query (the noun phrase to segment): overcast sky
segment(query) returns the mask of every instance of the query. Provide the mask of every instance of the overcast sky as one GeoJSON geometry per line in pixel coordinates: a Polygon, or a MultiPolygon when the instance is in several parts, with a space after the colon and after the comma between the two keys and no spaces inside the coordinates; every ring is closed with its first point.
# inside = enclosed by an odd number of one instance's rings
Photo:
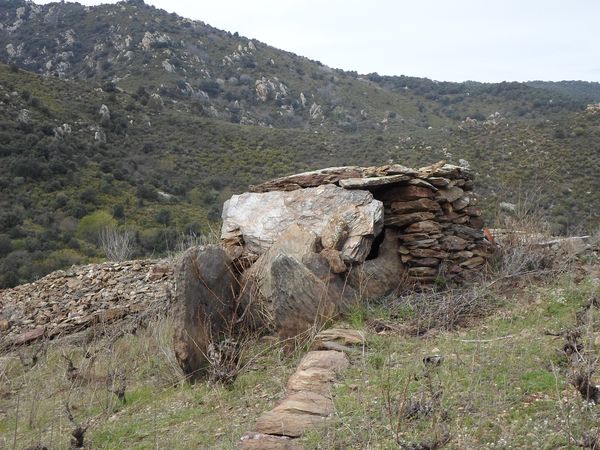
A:
{"type": "MultiPolygon", "coordinates": [[[[329,66],[364,73],[377,72],[381,74],[418,76],[450,81],[475,80],[479,81],[574,80],[600,81],[600,0],[410,0],[211,0],[144,0],[149,4],[186,17],[203,21],[215,27],[240,34],[321,62],[329,66]]],[[[116,0],[80,0],[82,4],[116,3],[116,0]]],[[[35,3],[51,3],[46,0],[35,3]]]]}

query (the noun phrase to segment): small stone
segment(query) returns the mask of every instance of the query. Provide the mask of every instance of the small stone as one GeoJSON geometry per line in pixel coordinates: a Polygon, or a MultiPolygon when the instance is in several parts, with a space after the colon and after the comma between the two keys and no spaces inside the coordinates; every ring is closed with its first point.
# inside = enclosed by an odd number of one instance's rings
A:
{"type": "Polygon", "coordinates": [[[410,254],[415,257],[420,258],[431,258],[444,259],[449,255],[445,252],[440,250],[429,248],[410,248],[410,254]]]}
{"type": "Polygon", "coordinates": [[[308,430],[324,423],[324,419],[334,412],[334,405],[330,398],[318,393],[309,391],[301,391],[290,395],[272,410],[262,414],[258,419],[255,428],[256,431],[261,433],[293,437],[298,437],[308,430]]]}
{"type": "Polygon", "coordinates": [[[470,217],[466,215],[459,215],[459,216],[452,219],[452,223],[457,224],[464,224],[470,221],[470,217]]]}
{"type": "Polygon", "coordinates": [[[436,195],[436,199],[441,201],[445,201],[451,203],[464,196],[464,192],[460,187],[452,186],[447,188],[439,190],[436,195]]]}
{"type": "Polygon", "coordinates": [[[458,236],[446,236],[440,240],[441,248],[448,251],[460,251],[465,249],[470,242],[458,236]]]}
{"type": "Polygon", "coordinates": [[[404,214],[417,212],[424,211],[434,211],[436,212],[441,210],[440,204],[432,199],[426,198],[421,198],[416,200],[403,202],[399,201],[392,202],[390,205],[390,211],[395,214],[404,214]]]}
{"type": "Polygon", "coordinates": [[[438,188],[444,188],[450,185],[450,180],[446,178],[440,177],[429,177],[427,180],[429,183],[438,188]]]}
{"type": "Polygon", "coordinates": [[[465,213],[471,216],[473,216],[478,217],[482,215],[482,213],[480,209],[474,206],[469,206],[464,209],[464,211],[465,213]]]}
{"type": "Polygon", "coordinates": [[[476,229],[480,229],[483,228],[484,224],[484,222],[482,218],[480,217],[474,217],[474,216],[470,218],[468,222],[471,227],[476,229]]]}
{"type": "Polygon", "coordinates": [[[441,226],[436,222],[429,220],[420,222],[414,223],[408,226],[404,231],[406,233],[439,233],[441,230],[441,226]]]}
{"type": "Polygon", "coordinates": [[[436,258],[429,257],[427,258],[414,258],[409,261],[408,262],[409,265],[414,267],[415,266],[432,267],[436,267],[440,264],[440,260],[436,258]]]}
{"type": "Polygon", "coordinates": [[[394,175],[378,177],[352,178],[340,180],[339,185],[346,189],[362,189],[377,188],[394,184],[398,184],[402,182],[409,181],[412,177],[402,174],[394,175]]]}
{"type": "Polygon", "coordinates": [[[476,256],[467,260],[462,263],[461,262],[461,266],[468,269],[472,269],[481,265],[485,263],[485,259],[480,256],[476,256]]]}
{"type": "Polygon", "coordinates": [[[434,218],[436,214],[429,212],[414,212],[416,213],[402,214],[389,214],[384,217],[384,224],[388,226],[395,226],[400,227],[408,225],[416,222],[420,222],[429,220],[434,218]]]}
{"type": "Polygon", "coordinates": [[[334,249],[326,248],[319,252],[328,262],[332,272],[337,274],[345,272],[347,269],[346,265],[343,260],[339,251],[334,249]]]}
{"type": "Polygon", "coordinates": [[[345,345],[363,345],[365,341],[365,336],[363,332],[357,330],[337,328],[331,328],[322,331],[316,335],[316,339],[340,342],[345,345]]]}
{"type": "Polygon", "coordinates": [[[407,185],[409,186],[399,186],[391,189],[383,193],[381,197],[382,201],[408,201],[417,200],[421,198],[428,198],[432,199],[435,197],[435,193],[432,189],[421,186],[407,185]]]}
{"type": "Polygon", "coordinates": [[[467,207],[470,203],[470,199],[468,196],[464,196],[452,202],[452,204],[455,210],[460,211],[458,210],[462,210],[467,207]]]}
{"type": "Polygon", "coordinates": [[[424,267],[413,267],[408,269],[408,275],[414,277],[434,277],[437,275],[438,271],[436,268],[424,267]]]}
{"type": "Polygon", "coordinates": [[[34,329],[21,334],[16,337],[14,341],[14,345],[20,345],[28,343],[37,339],[43,336],[45,331],[45,327],[38,327],[34,329]]]}

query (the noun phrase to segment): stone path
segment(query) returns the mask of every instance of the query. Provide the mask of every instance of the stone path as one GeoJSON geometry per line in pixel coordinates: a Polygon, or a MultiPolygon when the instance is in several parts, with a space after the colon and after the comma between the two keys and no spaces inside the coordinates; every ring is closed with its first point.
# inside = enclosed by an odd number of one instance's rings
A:
{"type": "Polygon", "coordinates": [[[330,329],[320,333],[315,340],[314,350],[307,353],[302,359],[295,372],[288,380],[286,394],[283,400],[272,409],[264,413],[258,418],[253,431],[246,433],[242,438],[238,447],[239,450],[296,450],[304,448],[294,440],[310,430],[325,424],[334,413],[334,405],[330,391],[340,372],[349,366],[348,353],[359,351],[355,346],[364,346],[364,336],[360,331],[340,329],[330,329]]]}

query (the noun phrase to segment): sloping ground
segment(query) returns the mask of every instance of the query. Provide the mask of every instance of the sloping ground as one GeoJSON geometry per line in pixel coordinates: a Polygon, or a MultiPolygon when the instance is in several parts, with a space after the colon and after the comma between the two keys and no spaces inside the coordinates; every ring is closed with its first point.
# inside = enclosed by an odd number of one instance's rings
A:
{"type": "Polygon", "coordinates": [[[96,324],[107,324],[133,316],[157,314],[166,310],[171,301],[174,289],[173,269],[168,260],[140,260],[124,262],[111,262],[73,267],[67,270],[54,272],[35,282],[0,291],[0,331],[2,335],[1,348],[25,344],[38,339],[51,339],[85,329],[96,324]]]}
{"type": "MultiPolygon", "coordinates": [[[[333,412],[322,427],[300,438],[297,443],[308,448],[397,448],[397,443],[416,444],[449,438],[444,449],[481,449],[536,448],[572,449],[597,427],[598,406],[585,402],[570,381],[576,367],[565,350],[565,338],[555,335],[578,327],[578,316],[583,318],[580,353],[586,358],[599,352],[600,318],[598,307],[585,308],[600,291],[600,278],[593,272],[578,282],[571,276],[505,282],[482,288],[485,299],[478,304],[489,314],[484,318],[465,322],[458,329],[440,319],[430,331],[417,337],[401,332],[416,320],[424,323],[428,319],[408,302],[392,299],[353,312],[345,326],[369,332],[364,350],[350,354],[350,365],[332,384],[326,395],[334,400],[333,412]]],[[[24,448],[42,443],[50,448],[66,448],[75,425],[68,421],[64,405],[69,403],[75,422],[90,425],[85,435],[85,443],[94,449],[165,448],[190,449],[234,449],[240,444],[240,436],[253,429],[260,415],[276,406],[287,393],[286,383],[304,352],[286,356],[267,340],[254,341],[248,346],[241,373],[229,388],[200,381],[191,387],[183,382],[174,367],[171,347],[172,323],[164,318],[134,335],[126,335],[107,345],[105,337],[76,345],[51,343],[33,367],[27,367],[15,356],[0,359],[0,448],[24,448]],[[115,369],[126,374],[125,403],[119,402],[111,383],[115,369]],[[65,355],[78,369],[77,376],[68,377],[65,355]]],[[[466,294],[458,291],[428,298],[439,309],[466,294]]]]}

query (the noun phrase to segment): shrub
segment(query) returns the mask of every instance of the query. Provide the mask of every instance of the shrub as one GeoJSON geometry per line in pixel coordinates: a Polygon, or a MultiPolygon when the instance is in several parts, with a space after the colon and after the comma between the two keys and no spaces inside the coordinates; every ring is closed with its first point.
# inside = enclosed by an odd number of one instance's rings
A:
{"type": "Polygon", "coordinates": [[[22,224],[23,220],[22,215],[14,211],[7,211],[0,214],[0,230],[8,230],[13,228],[22,224]]]}
{"type": "Polygon", "coordinates": [[[155,218],[158,223],[167,226],[170,224],[171,214],[170,216],[170,211],[166,209],[162,209],[156,214],[155,218]]]}
{"type": "Polygon", "coordinates": [[[121,204],[116,204],[118,205],[114,205],[113,208],[112,214],[115,219],[122,219],[125,217],[124,210],[124,206],[121,204]]]}
{"type": "Polygon", "coordinates": [[[158,200],[158,194],[157,190],[153,187],[144,183],[137,188],[136,192],[136,196],[141,199],[150,200],[158,200]]]}
{"type": "Polygon", "coordinates": [[[118,230],[113,227],[107,227],[100,231],[100,245],[107,258],[112,261],[123,261],[131,258],[134,250],[135,242],[135,235],[132,231],[126,230],[118,230]]]}
{"type": "Polygon", "coordinates": [[[0,256],[4,256],[10,253],[13,249],[11,240],[8,236],[4,234],[0,234],[0,256]]]}
{"type": "Polygon", "coordinates": [[[79,197],[82,202],[94,204],[96,201],[96,194],[94,190],[92,189],[87,189],[81,193],[79,197]]]}
{"type": "Polygon", "coordinates": [[[211,80],[205,80],[199,83],[199,89],[207,93],[210,97],[214,97],[218,96],[221,90],[220,84],[215,81],[211,80]]]}
{"type": "Polygon", "coordinates": [[[102,230],[106,228],[115,227],[116,223],[115,219],[106,211],[99,210],[82,218],[77,227],[77,236],[93,243],[99,243],[102,230]]]}

